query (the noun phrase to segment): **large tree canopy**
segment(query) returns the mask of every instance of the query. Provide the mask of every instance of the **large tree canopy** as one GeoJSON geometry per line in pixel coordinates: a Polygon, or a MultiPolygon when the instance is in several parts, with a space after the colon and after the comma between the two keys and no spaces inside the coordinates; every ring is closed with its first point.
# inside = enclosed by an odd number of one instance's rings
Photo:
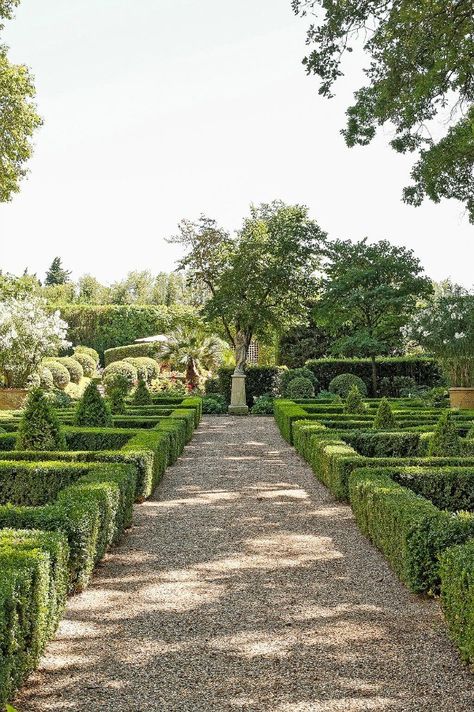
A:
{"type": "Polygon", "coordinates": [[[365,239],[356,243],[338,240],[329,243],[327,251],[327,262],[324,276],[321,281],[321,296],[314,309],[314,319],[337,335],[332,347],[334,355],[366,356],[372,358],[373,390],[377,392],[377,381],[376,356],[389,353],[402,344],[403,337],[401,331],[415,310],[418,300],[432,293],[432,283],[423,273],[423,269],[419,261],[409,249],[392,245],[386,240],[369,245],[365,239]]]}
{"type": "Polygon", "coordinates": [[[309,218],[307,207],[291,206],[277,202],[252,207],[250,214],[235,237],[220,229],[214,221],[202,216],[198,223],[183,221],[180,225],[180,234],[172,240],[185,246],[187,252],[179,267],[186,270],[190,282],[201,284],[208,290],[210,296],[203,311],[210,320],[220,320],[230,343],[241,353],[246,352],[253,335],[264,336],[270,330],[282,331],[302,321],[307,314],[307,305],[314,292],[314,272],[319,263],[325,235],[314,221],[309,218]]]}
{"type": "MultiPolygon", "coordinates": [[[[22,65],[16,65],[9,62],[6,45],[0,44],[0,202],[8,201],[19,189],[19,182],[26,174],[26,164],[32,153],[32,136],[41,123],[34,102],[35,91],[32,78],[27,68],[22,65]]],[[[3,20],[11,18],[14,10],[21,0],[0,0],[0,30],[4,29],[3,20]]]]}
{"type": "Polygon", "coordinates": [[[348,123],[343,133],[348,145],[367,145],[375,135],[377,127],[388,123],[396,129],[390,145],[398,152],[420,151],[412,172],[412,184],[404,190],[404,201],[418,206],[426,196],[437,203],[443,198],[456,198],[465,204],[472,223],[474,214],[474,0],[346,0],[342,3],[331,0],[292,0],[295,13],[315,15],[315,22],[309,27],[308,40],[311,50],[304,61],[308,73],[317,75],[321,78],[320,94],[331,98],[334,83],[343,73],[341,66],[344,54],[362,43],[371,60],[365,71],[369,83],[355,92],[355,104],[347,110],[348,123]]]}

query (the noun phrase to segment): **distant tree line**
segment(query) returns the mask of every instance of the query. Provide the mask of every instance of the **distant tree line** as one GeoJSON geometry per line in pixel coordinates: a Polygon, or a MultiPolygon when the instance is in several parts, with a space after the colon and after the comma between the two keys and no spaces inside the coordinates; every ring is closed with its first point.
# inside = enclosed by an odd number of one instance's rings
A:
{"type": "Polygon", "coordinates": [[[115,304],[119,305],[132,304],[150,304],[171,306],[177,304],[199,307],[207,300],[206,289],[187,283],[184,275],[175,273],[159,272],[155,274],[148,270],[129,272],[126,277],[109,285],[103,284],[92,274],[85,274],[76,281],[71,278],[71,272],[64,267],[60,257],[54,257],[43,281],[26,270],[21,277],[16,277],[0,272],[0,293],[3,297],[21,292],[33,292],[42,294],[49,303],[58,305],[73,304],[115,304]]]}

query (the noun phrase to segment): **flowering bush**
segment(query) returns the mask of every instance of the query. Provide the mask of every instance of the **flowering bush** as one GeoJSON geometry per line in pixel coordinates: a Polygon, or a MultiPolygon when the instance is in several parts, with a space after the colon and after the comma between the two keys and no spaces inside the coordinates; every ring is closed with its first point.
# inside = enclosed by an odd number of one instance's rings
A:
{"type": "Polygon", "coordinates": [[[404,331],[405,337],[415,342],[438,358],[451,385],[459,387],[474,387],[474,295],[461,287],[449,285],[448,289],[436,297],[424,308],[415,315],[412,322],[404,331]]]}
{"type": "Polygon", "coordinates": [[[41,361],[44,357],[56,354],[59,349],[69,347],[70,343],[66,340],[67,324],[60,317],[59,311],[48,313],[43,298],[29,294],[18,298],[11,297],[0,304],[0,369],[7,387],[25,387],[30,377],[38,372],[41,361]]]}

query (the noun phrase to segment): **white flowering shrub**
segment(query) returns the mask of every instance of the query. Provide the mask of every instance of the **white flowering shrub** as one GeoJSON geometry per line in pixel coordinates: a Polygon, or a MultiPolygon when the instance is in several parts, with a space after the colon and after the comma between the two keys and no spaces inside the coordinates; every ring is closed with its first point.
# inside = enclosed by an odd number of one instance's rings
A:
{"type": "Polygon", "coordinates": [[[440,361],[452,386],[463,387],[474,387],[474,295],[463,288],[458,286],[452,286],[449,291],[438,296],[424,308],[418,311],[410,324],[403,332],[406,338],[419,344],[423,349],[437,357],[440,361]]]}
{"type": "Polygon", "coordinates": [[[16,298],[12,297],[0,303],[0,370],[7,387],[26,387],[30,378],[39,371],[41,361],[44,357],[56,354],[60,348],[67,348],[71,344],[66,340],[67,330],[67,323],[60,318],[59,312],[49,313],[42,298],[30,294],[16,298]]]}

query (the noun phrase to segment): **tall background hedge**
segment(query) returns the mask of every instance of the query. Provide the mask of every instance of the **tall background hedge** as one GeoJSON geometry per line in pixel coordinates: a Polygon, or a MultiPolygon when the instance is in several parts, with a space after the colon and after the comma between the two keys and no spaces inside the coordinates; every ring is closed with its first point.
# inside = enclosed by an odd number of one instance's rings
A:
{"type": "MultiPolygon", "coordinates": [[[[439,365],[432,357],[388,357],[377,359],[378,381],[384,378],[405,377],[412,377],[417,384],[432,387],[438,385],[442,377],[439,365]]],[[[333,378],[343,373],[350,373],[359,377],[365,382],[370,393],[372,389],[371,378],[371,359],[336,359],[326,358],[322,359],[308,360],[305,365],[310,368],[319,382],[321,389],[327,390],[333,378]]]]}
{"type": "Polygon", "coordinates": [[[189,324],[191,326],[197,322],[196,310],[192,307],[180,305],[167,306],[163,305],[106,305],[102,306],[86,305],[61,305],[59,309],[62,317],[69,325],[68,338],[76,345],[80,344],[94,348],[100,355],[103,363],[105,349],[132,344],[136,339],[169,332],[180,326],[189,324]]]}

